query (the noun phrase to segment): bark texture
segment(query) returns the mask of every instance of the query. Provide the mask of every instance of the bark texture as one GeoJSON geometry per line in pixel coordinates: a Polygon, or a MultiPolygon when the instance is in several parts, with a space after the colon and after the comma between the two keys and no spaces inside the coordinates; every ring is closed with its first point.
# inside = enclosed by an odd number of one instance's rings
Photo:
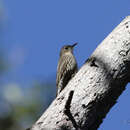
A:
{"type": "Polygon", "coordinates": [[[45,129],[54,130],[97,130],[100,125],[108,112],[116,102],[118,98],[125,89],[125,87],[130,80],[130,16],[128,16],[114,29],[104,41],[100,44],[74,77],[68,84],[66,87],[52,103],[49,107],[43,114],[37,122],[32,126],[31,130],[47,130],[45,129]]]}

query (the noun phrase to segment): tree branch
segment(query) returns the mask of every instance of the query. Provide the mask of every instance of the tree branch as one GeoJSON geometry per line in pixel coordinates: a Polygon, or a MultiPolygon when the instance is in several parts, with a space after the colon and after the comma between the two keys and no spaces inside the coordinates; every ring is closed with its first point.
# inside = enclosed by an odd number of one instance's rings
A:
{"type": "Polygon", "coordinates": [[[99,127],[106,115],[115,103],[118,98],[122,93],[125,89],[125,87],[130,80],[130,16],[122,21],[97,48],[91,56],[85,63],[78,72],[75,76],[68,84],[66,87],[58,96],[52,103],[48,109],[44,113],[36,123],[32,126],[31,130],[44,130],[42,129],[59,130],[63,129],[70,130],[85,130],[95,130],[99,127]]]}

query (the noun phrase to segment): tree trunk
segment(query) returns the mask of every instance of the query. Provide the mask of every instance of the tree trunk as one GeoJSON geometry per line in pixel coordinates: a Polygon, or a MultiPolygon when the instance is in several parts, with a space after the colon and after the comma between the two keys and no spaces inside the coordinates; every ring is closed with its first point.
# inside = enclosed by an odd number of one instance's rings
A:
{"type": "Polygon", "coordinates": [[[96,49],[91,56],[80,69],[73,79],[70,81],[66,87],[52,103],[36,123],[32,126],[31,130],[47,130],[45,129],[54,130],[97,130],[100,125],[108,112],[116,102],[118,98],[125,89],[125,87],[130,80],[130,15],[124,19],[96,49]]]}

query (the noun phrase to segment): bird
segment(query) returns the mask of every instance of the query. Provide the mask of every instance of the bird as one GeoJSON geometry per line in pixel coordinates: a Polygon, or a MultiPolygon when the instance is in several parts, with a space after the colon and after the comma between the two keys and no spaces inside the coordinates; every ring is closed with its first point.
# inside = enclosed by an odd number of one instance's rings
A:
{"type": "Polygon", "coordinates": [[[56,94],[56,98],[62,90],[63,90],[70,80],[71,79],[72,79],[77,72],[78,70],[77,62],[73,53],[73,51],[74,47],[78,44],[76,43],[72,44],[74,45],[65,45],[61,48],[60,53],[59,59],[57,67],[56,82],[57,89],[56,94]]]}

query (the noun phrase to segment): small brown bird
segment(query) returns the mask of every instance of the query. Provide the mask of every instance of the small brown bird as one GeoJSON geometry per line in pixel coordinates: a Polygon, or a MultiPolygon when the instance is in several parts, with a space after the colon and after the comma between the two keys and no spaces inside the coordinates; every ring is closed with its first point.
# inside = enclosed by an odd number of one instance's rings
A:
{"type": "Polygon", "coordinates": [[[65,87],[71,78],[74,77],[74,76],[76,73],[78,69],[76,60],[73,54],[73,49],[75,45],[76,47],[77,43],[76,43],[72,45],[65,45],[61,48],[59,62],[58,61],[57,72],[57,76],[56,81],[57,91],[56,96],[59,95],[59,94],[65,87]]]}

